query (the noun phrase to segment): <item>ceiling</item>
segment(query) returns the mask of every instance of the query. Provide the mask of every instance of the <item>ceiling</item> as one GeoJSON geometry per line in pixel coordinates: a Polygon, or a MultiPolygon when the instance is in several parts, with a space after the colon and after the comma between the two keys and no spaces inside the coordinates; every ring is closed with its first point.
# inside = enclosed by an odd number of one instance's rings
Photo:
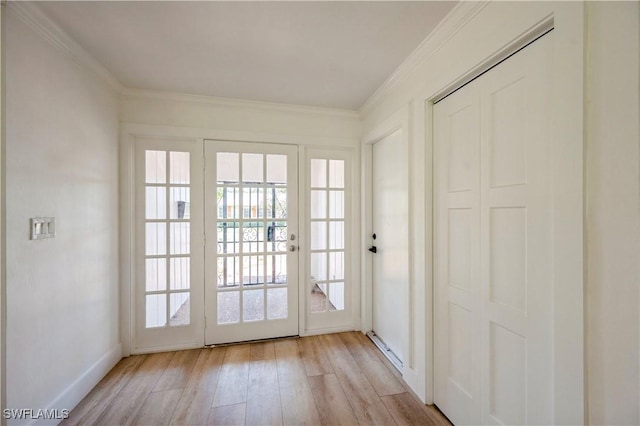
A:
{"type": "Polygon", "coordinates": [[[412,1],[405,2],[393,1],[370,2],[360,1],[275,2],[268,1],[239,2],[144,2],[83,1],[79,2],[37,2],[41,9],[57,24],[127,87],[282,103],[357,110],[410,54],[454,6],[456,2],[412,1]]]}

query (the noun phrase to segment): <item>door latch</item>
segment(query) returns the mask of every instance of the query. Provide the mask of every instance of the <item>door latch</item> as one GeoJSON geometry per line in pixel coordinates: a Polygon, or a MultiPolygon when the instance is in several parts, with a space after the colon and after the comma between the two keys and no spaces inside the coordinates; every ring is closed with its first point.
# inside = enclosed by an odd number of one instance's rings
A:
{"type": "Polygon", "coordinates": [[[368,249],[368,250],[373,253],[377,253],[377,247],[375,246],[373,246],[368,249]]]}

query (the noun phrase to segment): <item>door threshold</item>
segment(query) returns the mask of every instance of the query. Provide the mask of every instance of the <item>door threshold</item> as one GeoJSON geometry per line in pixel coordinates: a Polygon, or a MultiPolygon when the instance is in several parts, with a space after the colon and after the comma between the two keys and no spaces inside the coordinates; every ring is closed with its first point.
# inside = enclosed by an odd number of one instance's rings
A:
{"type": "Polygon", "coordinates": [[[221,347],[238,345],[265,342],[280,340],[285,339],[296,339],[300,337],[299,335],[290,335],[288,336],[282,336],[270,338],[261,339],[257,339],[244,341],[232,342],[216,344],[206,345],[204,346],[207,348],[221,347]]]}
{"type": "Polygon", "coordinates": [[[400,373],[402,372],[403,363],[395,354],[373,331],[368,331],[366,334],[374,344],[400,373]]]}

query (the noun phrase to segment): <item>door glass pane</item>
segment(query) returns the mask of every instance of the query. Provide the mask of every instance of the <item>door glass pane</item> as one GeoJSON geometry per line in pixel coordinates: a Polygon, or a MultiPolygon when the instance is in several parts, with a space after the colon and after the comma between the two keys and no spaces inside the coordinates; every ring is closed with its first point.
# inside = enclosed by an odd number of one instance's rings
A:
{"type": "Polygon", "coordinates": [[[287,255],[268,255],[266,267],[267,271],[267,280],[268,284],[273,285],[281,285],[287,283],[287,255]]]}
{"type": "Polygon", "coordinates": [[[311,219],[323,219],[327,217],[326,191],[314,190],[311,193],[311,219]]]}
{"type": "Polygon", "coordinates": [[[322,159],[311,159],[311,187],[318,188],[324,188],[327,186],[326,173],[327,168],[326,165],[326,160],[322,159]]]}
{"type": "Polygon", "coordinates": [[[170,183],[175,184],[190,184],[190,153],[186,152],[170,152],[170,183]]]}
{"type": "Polygon", "coordinates": [[[272,288],[267,290],[267,319],[271,320],[274,319],[278,319],[287,318],[288,314],[287,293],[287,288],[272,288]]]}
{"type": "Polygon", "coordinates": [[[190,187],[170,187],[170,219],[183,219],[187,220],[190,219],[190,187]]]}
{"type": "Polygon", "coordinates": [[[326,283],[318,283],[312,280],[311,299],[311,313],[323,312],[327,311],[326,310],[327,299],[326,296],[327,288],[326,283]]]}
{"type": "Polygon", "coordinates": [[[311,222],[311,226],[310,245],[311,250],[323,250],[327,248],[327,222],[311,222]]]}
{"type": "Polygon", "coordinates": [[[146,219],[166,219],[166,189],[163,187],[145,187],[145,195],[146,219]]]}
{"type": "Polygon", "coordinates": [[[264,189],[260,188],[246,188],[246,186],[243,190],[242,205],[242,218],[264,218],[264,189]]]}
{"type": "Polygon", "coordinates": [[[249,253],[264,252],[264,224],[261,222],[245,222],[243,230],[243,253],[249,253]]]}
{"type": "Polygon", "coordinates": [[[154,258],[152,259],[146,259],[145,269],[146,281],[146,285],[145,287],[146,291],[162,291],[166,289],[166,259],[162,258],[154,258]]]}
{"type": "Polygon", "coordinates": [[[264,265],[263,256],[243,256],[243,285],[248,286],[256,285],[260,285],[264,283],[263,279],[264,277],[264,265]]]}
{"type": "Polygon", "coordinates": [[[146,328],[159,327],[164,327],[166,324],[166,317],[167,313],[166,308],[166,294],[147,295],[145,307],[146,313],[146,328]]]}
{"type": "Polygon", "coordinates": [[[285,252],[287,249],[288,240],[288,236],[286,222],[267,222],[267,252],[285,252]]]}
{"type": "Polygon", "coordinates": [[[170,290],[188,290],[190,287],[190,258],[186,257],[181,257],[177,258],[170,258],[170,290]]]}
{"type": "Polygon", "coordinates": [[[219,219],[235,219],[239,218],[239,210],[240,205],[239,190],[238,188],[221,187],[223,188],[217,188],[217,213],[219,219]]]}
{"type": "Polygon", "coordinates": [[[329,222],[329,249],[335,250],[336,249],[344,249],[344,222],[340,221],[334,222],[329,222]]]}
{"type": "Polygon", "coordinates": [[[239,181],[239,153],[217,153],[217,183],[222,184],[237,184],[239,181]]]}
{"type": "Polygon", "coordinates": [[[235,291],[231,291],[229,292],[219,292],[217,295],[217,323],[220,324],[237,323],[240,319],[239,292],[235,291]]]}
{"type": "Polygon", "coordinates": [[[166,223],[146,223],[146,230],[145,234],[146,242],[146,248],[145,253],[148,255],[166,255],[166,223]]]}
{"type": "Polygon", "coordinates": [[[287,178],[287,159],[286,155],[266,155],[267,169],[267,183],[272,184],[286,184],[287,178]]]}
{"type": "Polygon", "coordinates": [[[344,279],[344,252],[330,252],[329,255],[329,280],[340,280],[344,279]]]}
{"type": "Polygon", "coordinates": [[[218,253],[239,253],[239,242],[240,224],[237,222],[220,222],[217,226],[217,245],[218,253]]]}
{"type": "Polygon", "coordinates": [[[243,321],[255,321],[264,319],[264,290],[259,289],[257,290],[247,290],[243,291],[243,321]]]}
{"type": "Polygon", "coordinates": [[[344,310],[345,306],[344,285],[343,281],[338,283],[329,283],[329,310],[344,310]]]}
{"type": "Polygon", "coordinates": [[[176,255],[177,254],[189,254],[190,250],[190,223],[186,222],[181,222],[179,223],[170,223],[170,254],[176,255]]]}
{"type": "Polygon", "coordinates": [[[242,179],[244,183],[261,183],[264,181],[263,174],[263,154],[245,153],[242,156],[242,179]]]}
{"type": "Polygon", "coordinates": [[[327,278],[327,253],[311,253],[311,276],[313,280],[320,281],[325,281],[327,278]]]}
{"type": "Polygon", "coordinates": [[[218,257],[217,262],[217,274],[218,286],[219,288],[238,287],[240,283],[240,278],[241,274],[239,257],[235,256],[229,257],[218,257]]]}
{"type": "Polygon", "coordinates": [[[166,151],[145,151],[145,170],[146,178],[144,182],[154,184],[162,184],[166,183],[166,151]]]}
{"type": "Polygon", "coordinates": [[[173,293],[169,295],[170,299],[170,326],[184,325],[188,325],[190,322],[190,293],[186,292],[181,292],[179,293],[173,293]]]}
{"type": "Polygon", "coordinates": [[[329,186],[332,188],[344,188],[344,160],[329,160],[329,186]]]}
{"type": "Polygon", "coordinates": [[[267,208],[266,211],[266,218],[272,218],[283,219],[287,217],[287,189],[279,187],[270,187],[272,188],[267,188],[266,195],[267,196],[266,203],[267,208]]]}
{"type": "Polygon", "coordinates": [[[329,191],[329,211],[330,213],[329,217],[332,218],[340,219],[344,218],[344,191],[329,191]]]}

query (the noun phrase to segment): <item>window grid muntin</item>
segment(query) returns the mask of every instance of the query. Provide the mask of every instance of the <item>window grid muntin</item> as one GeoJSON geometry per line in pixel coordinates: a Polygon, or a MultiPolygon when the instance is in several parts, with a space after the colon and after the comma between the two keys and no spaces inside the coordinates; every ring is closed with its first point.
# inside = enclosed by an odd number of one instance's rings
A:
{"type": "MultiPolygon", "coordinates": [[[[267,161],[269,154],[262,154],[262,182],[244,182],[243,168],[244,164],[244,155],[254,153],[238,153],[238,182],[221,182],[216,179],[216,199],[218,200],[218,190],[223,189],[223,198],[226,202],[227,189],[234,189],[236,194],[231,201],[235,201],[237,196],[237,205],[234,209],[232,217],[228,217],[229,209],[216,205],[216,224],[218,229],[222,223],[237,223],[240,231],[238,236],[238,240],[233,243],[237,245],[236,253],[226,253],[216,249],[216,276],[220,278],[220,271],[218,271],[218,259],[232,259],[238,256],[238,266],[241,276],[237,286],[219,286],[216,282],[216,294],[231,293],[238,293],[238,321],[220,323],[219,311],[216,320],[218,325],[231,325],[264,321],[270,321],[287,318],[289,316],[272,319],[268,318],[268,290],[282,288],[288,289],[288,282],[271,284],[267,282],[267,256],[286,255],[286,243],[288,239],[289,224],[286,209],[283,217],[267,217],[269,193],[279,190],[285,190],[285,203],[288,202],[288,185],[284,183],[267,183],[268,166],[267,161]],[[254,290],[263,290],[263,306],[262,319],[245,321],[244,314],[244,292],[254,290]],[[262,247],[262,251],[254,252],[245,252],[244,241],[244,234],[245,224],[258,223],[257,229],[261,228],[265,241],[259,242],[262,247]],[[245,284],[244,276],[245,257],[249,256],[262,257],[262,284],[245,284]],[[284,250],[267,251],[267,236],[269,223],[278,228],[286,229],[286,240],[274,241],[273,243],[284,242],[284,250]],[[245,189],[249,189],[250,195],[252,189],[257,189],[258,194],[263,194],[258,199],[256,217],[246,217],[244,210],[245,206],[244,200],[246,193],[245,189]],[[262,201],[262,215],[260,215],[260,201],[262,201]],[[279,226],[275,224],[284,224],[284,226],[279,226]]],[[[216,310],[220,308],[220,299],[216,295],[216,310]]],[[[271,206],[272,216],[276,211],[275,204],[271,206]]],[[[215,155],[231,153],[219,152],[215,155]]],[[[222,275],[227,280],[227,272],[222,275]]],[[[216,245],[218,243],[216,234],[216,245]]]]}
{"type": "MultiPolygon", "coordinates": [[[[320,218],[309,218],[310,223],[325,223],[325,249],[310,249],[311,241],[309,245],[309,259],[315,254],[326,254],[324,268],[324,273],[325,279],[317,280],[313,280],[312,293],[317,285],[325,294],[324,307],[320,310],[316,310],[310,309],[312,314],[331,312],[338,312],[344,310],[345,306],[340,309],[329,309],[331,294],[331,283],[343,283],[343,291],[342,298],[345,298],[347,280],[346,249],[346,236],[347,232],[346,213],[346,176],[345,171],[346,161],[326,158],[311,158],[309,170],[313,174],[313,166],[310,166],[314,160],[320,160],[324,161],[324,186],[317,186],[311,185],[313,177],[309,179],[310,184],[309,193],[310,195],[315,191],[325,192],[324,205],[324,217],[320,218]],[[343,277],[340,279],[330,279],[331,263],[330,253],[343,253],[343,277]],[[342,234],[343,248],[339,249],[330,249],[331,245],[331,240],[330,223],[336,223],[338,222],[343,223],[342,234]],[[342,217],[332,217],[332,211],[333,206],[329,195],[333,192],[342,192],[342,217]],[[331,162],[342,163],[342,186],[332,186],[331,162]]],[[[312,200],[310,196],[309,211],[311,216],[313,211],[312,200]]]]}
{"type": "MultiPolygon", "coordinates": [[[[171,254],[172,237],[170,233],[172,223],[191,223],[191,219],[171,219],[171,199],[170,194],[172,188],[191,188],[191,184],[177,183],[172,183],[171,168],[172,153],[187,154],[187,158],[191,161],[191,153],[183,151],[163,150],[153,149],[145,151],[144,207],[145,205],[144,222],[145,248],[144,253],[145,265],[144,270],[146,284],[147,264],[146,259],[166,259],[165,266],[165,290],[156,290],[148,291],[145,284],[144,289],[145,311],[145,329],[187,326],[191,324],[190,310],[191,302],[191,278],[189,273],[189,289],[170,289],[171,265],[170,258],[187,258],[191,261],[191,243],[187,253],[179,253],[171,254]],[[165,188],[164,205],[165,219],[146,219],[147,199],[147,188],[165,188]],[[147,223],[165,224],[165,254],[147,254],[147,223]],[[163,152],[165,164],[163,183],[147,183],[148,174],[147,165],[148,167],[147,155],[150,151],[156,153],[163,152]],[[148,326],[148,297],[153,295],[165,295],[165,316],[163,325],[148,326]],[[189,294],[186,303],[188,303],[189,316],[186,323],[172,324],[171,307],[171,295],[185,293],[189,294]]],[[[156,166],[156,178],[159,171],[156,166]]],[[[188,231],[190,238],[191,230],[188,231]]],[[[176,312],[181,309],[183,304],[176,312]]]]}

